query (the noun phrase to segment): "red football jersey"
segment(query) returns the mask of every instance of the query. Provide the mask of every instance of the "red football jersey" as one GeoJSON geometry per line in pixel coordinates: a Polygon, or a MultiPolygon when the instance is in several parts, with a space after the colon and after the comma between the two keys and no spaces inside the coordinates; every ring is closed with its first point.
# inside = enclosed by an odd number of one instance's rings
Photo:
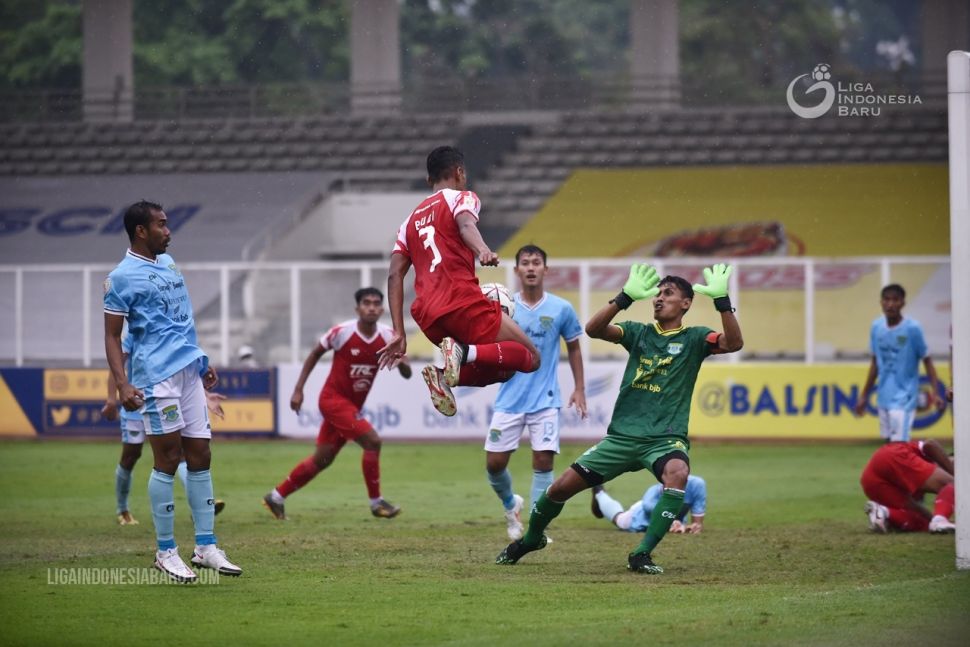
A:
{"type": "Polygon", "coordinates": [[[411,307],[411,314],[421,328],[425,329],[442,316],[483,298],[475,272],[476,256],[461,239],[455,218],[458,213],[469,212],[478,220],[481,204],[475,192],[443,189],[423,200],[400,227],[393,252],[407,256],[415,269],[415,300],[411,307]]]}
{"type": "Polygon", "coordinates": [[[358,408],[362,407],[377,374],[378,360],[377,351],[388,343],[392,337],[392,328],[377,323],[377,330],[373,337],[365,338],[359,330],[356,319],[339,324],[332,328],[320,338],[319,343],[324,350],[332,350],[334,354],[331,369],[321,393],[321,401],[330,396],[338,396],[353,402],[358,408]]]}

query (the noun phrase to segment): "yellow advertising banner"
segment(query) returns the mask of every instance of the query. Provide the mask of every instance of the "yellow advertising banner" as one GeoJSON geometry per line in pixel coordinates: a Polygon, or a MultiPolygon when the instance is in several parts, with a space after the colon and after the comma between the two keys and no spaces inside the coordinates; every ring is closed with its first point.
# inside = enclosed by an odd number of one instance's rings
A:
{"type": "MultiPolygon", "coordinates": [[[[861,417],[855,417],[853,410],[867,374],[868,364],[837,364],[815,365],[793,364],[742,364],[710,363],[701,370],[697,381],[692,404],[690,433],[692,437],[715,437],[785,439],[847,439],[872,440],[880,438],[876,409],[876,393],[871,394],[868,413],[861,417]]],[[[941,412],[926,405],[929,382],[924,375],[921,380],[920,406],[916,411],[912,438],[953,438],[952,415],[949,405],[941,412]]],[[[949,385],[949,367],[938,366],[940,381],[949,385]]]]}

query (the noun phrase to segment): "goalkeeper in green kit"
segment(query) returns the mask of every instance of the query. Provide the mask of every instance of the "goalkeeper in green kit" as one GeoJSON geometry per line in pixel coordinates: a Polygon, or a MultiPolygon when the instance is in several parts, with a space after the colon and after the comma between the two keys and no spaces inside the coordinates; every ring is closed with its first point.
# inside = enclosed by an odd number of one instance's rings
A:
{"type": "Polygon", "coordinates": [[[645,538],[628,556],[628,569],[637,573],[658,574],[664,570],[652,561],[652,553],[681,511],[689,470],[688,422],[693,389],[702,361],[710,354],[735,352],[743,348],[742,334],[728,295],[728,281],[732,268],[721,263],[703,271],[707,285],[692,285],[677,275],[660,279],[654,267],[635,263],[621,292],[590,319],[585,328],[588,336],[621,344],[630,353],[606,437],[581,455],[534,504],[525,536],[509,544],[496,559],[496,564],[514,564],[527,553],[544,548],[548,540],[543,531],[560,512],[566,501],[583,490],[605,483],[624,473],[648,468],[663,485],[662,498],[653,510],[645,538]],[[704,327],[684,327],[681,321],[691,306],[695,292],[711,297],[722,318],[723,334],[704,327]],[[649,324],[627,321],[612,325],[611,321],[635,301],[652,299],[655,323],[649,324]]]}

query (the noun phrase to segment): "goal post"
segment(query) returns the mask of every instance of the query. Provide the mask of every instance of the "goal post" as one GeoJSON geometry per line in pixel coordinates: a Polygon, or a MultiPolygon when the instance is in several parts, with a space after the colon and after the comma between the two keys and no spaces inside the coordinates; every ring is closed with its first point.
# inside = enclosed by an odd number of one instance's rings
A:
{"type": "Polygon", "coordinates": [[[952,323],[952,355],[951,378],[954,394],[953,406],[956,504],[956,565],[958,569],[970,570],[970,336],[970,291],[967,287],[970,276],[970,159],[970,52],[952,50],[947,57],[948,81],[950,242],[952,323]]]}

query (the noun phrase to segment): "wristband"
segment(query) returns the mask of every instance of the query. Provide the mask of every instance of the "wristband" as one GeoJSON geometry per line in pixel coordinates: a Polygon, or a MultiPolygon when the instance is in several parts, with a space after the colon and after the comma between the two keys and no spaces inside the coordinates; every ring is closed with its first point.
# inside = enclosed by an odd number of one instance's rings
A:
{"type": "Polygon", "coordinates": [[[631,297],[621,290],[609,303],[614,303],[620,310],[625,310],[631,306],[634,300],[631,297]]]}
{"type": "Polygon", "coordinates": [[[735,310],[732,306],[729,295],[724,295],[726,296],[718,297],[713,299],[714,305],[718,312],[735,312],[735,310]]]}

